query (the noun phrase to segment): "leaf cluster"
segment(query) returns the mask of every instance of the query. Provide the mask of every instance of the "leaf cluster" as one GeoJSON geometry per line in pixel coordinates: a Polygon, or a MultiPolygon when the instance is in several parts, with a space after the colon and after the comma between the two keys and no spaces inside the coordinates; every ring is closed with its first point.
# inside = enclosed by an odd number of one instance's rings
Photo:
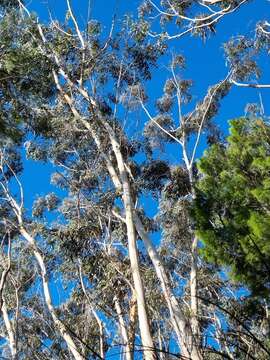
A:
{"type": "Polygon", "coordinates": [[[204,243],[202,251],[206,259],[223,266],[229,266],[233,279],[242,282],[251,288],[254,293],[269,297],[269,270],[270,250],[269,227],[270,222],[269,213],[270,199],[269,184],[270,164],[269,160],[270,148],[270,129],[269,124],[261,119],[241,118],[231,121],[231,134],[228,138],[228,145],[213,145],[199,162],[199,168],[202,176],[196,187],[197,197],[193,212],[198,236],[204,243]]]}

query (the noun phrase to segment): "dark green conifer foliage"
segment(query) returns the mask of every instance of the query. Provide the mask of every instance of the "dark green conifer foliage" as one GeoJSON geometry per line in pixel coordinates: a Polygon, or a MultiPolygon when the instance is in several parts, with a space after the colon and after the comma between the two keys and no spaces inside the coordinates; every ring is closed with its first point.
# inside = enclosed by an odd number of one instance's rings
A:
{"type": "Polygon", "coordinates": [[[254,293],[269,297],[270,273],[270,179],[270,125],[261,119],[241,118],[231,121],[230,135],[226,145],[214,144],[205,154],[199,163],[199,168],[203,176],[197,185],[197,199],[193,211],[196,222],[197,233],[204,244],[202,251],[206,259],[222,266],[229,266],[233,279],[242,282],[248,286],[254,293]]]}

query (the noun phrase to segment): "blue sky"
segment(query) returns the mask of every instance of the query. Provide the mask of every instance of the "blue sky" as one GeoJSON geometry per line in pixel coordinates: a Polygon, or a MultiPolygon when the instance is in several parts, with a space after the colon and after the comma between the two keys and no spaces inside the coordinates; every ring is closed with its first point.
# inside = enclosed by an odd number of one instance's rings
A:
{"type": "MultiPolygon", "coordinates": [[[[183,77],[194,81],[192,92],[195,101],[199,100],[206,94],[207,88],[224,78],[228,70],[226,67],[222,44],[232,36],[253,34],[255,25],[258,20],[264,19],[269,11],[269,2],[265,0],[255,0],[241,8],[238,12],[223,18],[217,27],[217,34],[204,43],[198,38],[188,36],[169,42],[169,52],[183,54],[186,58],[186,68],[183,73],[183,77]]],[[[234,87],[230,93],[222,102],[221,110],[215,120],[226,135],[228,129],[227,120],[243,115],[246,104],[259,101],[259,91],[254,89],[240,88],[234,87]]],[[[55,189],[49,183],[52,167],[31,161],[25,164],[25,171],[23,176],[27,202],[26,204],[28,208],[36,194],[44,194],[55,189]]],[[[136,9],[141,1],[113,0],[91,0],[91,17],[100,20],[103,24],[105,34],[109,32],[113,15],[116,13],[119,22],[123,14],[128,13],[136,15],[136,9]]],[[[28,2],[28,8],[36,13],[41,21],[48,21],[48,7],[54,19],[64,20],[67,9],[65,0],[33,0],[28,2]]],[[[155,115],[154,102],[161,95],[164,82],[169,75],[166,69],[170,57],[163,57],[161,61],[161,67],[153,72],[153,79],[148,85],[148,92],[150,99],[148,106],[151,113],[155,115]]],[[[76,15],[80,21],[81,27],[87,23],[88,9],[88,0],[73,1],[72,5],[76,15]]],[[[266,115],[269,113],[270,93],[267,89],[261,91],[266,115]]],[[[270,83],[270,73],[265,65],[266,70],[262,81],[270,83]]],[[[196,156],[201,156],[205,148],[205,144],[203,140],[196,156]]],[[[172,150],[169,157],[178,161],[179,156],[172,150]]],[[[145,114],[141,113],[142,122],[146,120],[145,114]]]]}
{"type": "MultiPolygon", "coordinates": [[[[163,84],[170,75],[167,69],[171,54],[183,54],[186,59],[186,67],[182,74],[183,78],[193,80],[194,84],[191,90],[194,100],[192,104],[184,108],[184,112],[190,110],[194,103],[204,97],[209,86],[213,85],[225,77],[228,71],[226,67],[222,44],[229,40],[232,35],[237,36],[243,34],[253,36],[255,25],[259,20],[264,19],[270,6],[267,0],[255,0],[244,6],[237,12],[224,18],[217,26],[217,34],[209,39],[204,43],[200,39],[188,36],[170,42],[167,56],[161,58],[159,68],[153,71],[153,78],[147,85],[147,91],[149,96],[148,109],[154,115],[156,111],[154,105],[157,98],[162,95],[163,84]]],[[[269,114],[270,90],[260,90],[234,87],[230,93],[222,102],[220,111],[214,120],[226,135],[228,131],[228,120],[244,115],[244,110],[247,103],[259,102],[259,92],[262,97],[266,115],[269,114]]],[[[33,200],[39,195],[45,195],[49,192],[55,191],[59,193],[50,183],[50,177],[54,169],[51,165],[30,161],[25,161],[25,168],[22,178],[25,192],[26,206],[30,210],[33,200]]],[[[136,16],[136,9],[141,1],[107,0],[91,0],[91,6],[90,17],[102,22],[105,35],[109,33],[113,16],[116,12],[119,23],[124,14],[129,13],[136,16]]],[[[53,18],[63,22],[67,12],[66,0],[33,0],[28,3],[28,8],[36,13],[41,21],[48,21],[48,8],[53,18]]],[[[72,6],[81,26],[86,26],[88,14],[88,0],[73,1],[72,6]]],[[[157,203],[147,196],[140,200],[150,217],[156,212],[157,203]]],[[[167,158],[171,163],[178,163],[182,160],[178,148],[170,145],[167,158]]],[[[265,71],[262,82],[270,84],[270,73],[264,63],[265,71]]],[[[147,120],[146,115],[139,109],[137,114],[132,115],[139,118],[141,123],[147,120]]],[[[197,157],[201,156],[206,146],[203,139],[197,151],[197,157]]],[[[128,131],[132,131],[134,126],[134,117],[130,120],[128,131]]],[[[156,234],[155,239],[160,235],[156,234]]],[[[176,29],[170,29],[171,32],[176,29]]]]}
{"type": "MultiPolygon", "coordinates": [[[[195,101],[201,99],[206,93],[208,87],[223,79],[227,72],[222,46],[232,36],[253,34],[254,28],[257,21],[265,18],[269,12],[270,4],[267,0],[254,0],[236,13],[225,17],[217,27],[217,35],[212,37],[205,43],[199,39],[188,36],[173,41],[169,44],[171,52],[183,54],[186,58],[186,68],[183,74],[183,78],[195,80],[192,92],[195,101]]],[[[56,190],[50,183],[50,176],[53,170],[52,165],[46,165],[32,161],[25,161],[25,168],[22,178],[25,193],[26,207],[30,208],[33,200],[39,195],[43,195],[56,190]]],[[[259,102],[259,91],[254,89],[240,88],[234,87],[231,92],[222,102],[221,110],[215,120],[224,133],[228,133],[227,120],[243,115],[247,103],[259,102]]],[[[103,24],[105,33],[109,33],[112,18],[116,10],[119,20],[125,12],[134,13],[140,1],[124,0],[92,0],[92,6],[91,17],[100,20],[103,24]]],[[[162,93],[163,83],[169,75],[166,69],[169,57],[161,59],[161,67],[153,73],[153,79],[148,85],[148,94],[151,95],[148,107],[151,113],[155,114],[154,102],[162,93]]],[[[54,19],[64,20],[67,8],[64,0],[47,0],[54,19]]],[[[36,12],[41,21],[47,21],[48,17],[47,6],[47,1],[41,0],[33,0],[28,3],[28,8],[36,12]]],[[[86,25],[88,9],[88,0],[73,0],[75,12],[82,26],[86,25]]],[[[62,301],[69,292],[64,292],[60,279],[56,279],[53,289],[53,297],[56,305],[62,301]]],[[[263,101],[266,115],[269,115],[270,90],[260,90],[263,101]]],[[[149,213],[154,213],[157,205],[148,197],[141,200],[149,213]]],[[[264,63],[265,71],[262,82],[270,84],[270,73],[264,63]]],[[[179,161],[179,156],[172,147],[170,158],[179,161]]],[[[203,141],[197,155],[201,155],[206,147],[203,141]]],[[[146,118],[142,113],[138,115],[146,122],[146,118]]],[[[155,234],[155,239],[158,240],[159,234],[155,234]]]]}

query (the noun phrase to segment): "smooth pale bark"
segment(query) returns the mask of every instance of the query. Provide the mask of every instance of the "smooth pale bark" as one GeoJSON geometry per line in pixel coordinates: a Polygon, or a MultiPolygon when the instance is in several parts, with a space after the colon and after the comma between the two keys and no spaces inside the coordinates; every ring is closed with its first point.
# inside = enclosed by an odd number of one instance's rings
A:
{"type": "Polygon", "coordinates": [[[136,233],[133,220],[133,206],[132,201],[129,181],[126,170],[122,155],[120,150],[120,146],[111,134],[109,134],[111,142],[117,161],[122,186],[123,196],[122,195],[125,211],[125,221],[127,230],[128,246],[131,269],[137,299],[138,313],[139,324],[144,355],[145,359],[155,359],[154,346],[151,334],[145,299],[145,293],[139,266],[139,260],[136,241],[136,233]]]}
{"type": "MultiPolygon", "coordinates": [[[[142,343],[144,350],[144,357],[149,360],[155,358],[154,345],[151,334],[145,298],[145,293],[139,267],[139,261],[136,240],[136,232],[134,226],[132,211],[133,205],[132,201],[129,181],[126,170],[125,164],[121,153],[119,144],[114,137],[114,133],[108,124],[104,122],[104,125],[109,134],[114,153],[116,158],[121,181],[119,179],[118,175],[108,157],[104,153],[103,156],[108,170],[113,182],[117,189],[122,189],[123,195],[122,195],[125,211],[125,221],[127,229],[128,246],[131,269],[136,295],[138,310],[139,327],[140,329],[142,343]]],[[[101,149],[101,144],[97,135],[90,125],[85,121],[83,121],[84,125],[89,129],[95,141],[98,148],[101,149]]]]}
{"type": "Polygon", "coordinates": [[[195,345],[193,339],[193,335],[190,323],[186,318],[178,302],[171,289],[168,277],[159,255],[152,243],[152,242],[148,235],[145,231],[142,223],[140,219],[136,213],[134,213],[134,220],[137,231],[143,241],[146,248],[149,256],[152,262],[161,285],[163,294],[167,304],[170,314],[172,324],[177,336],[178,342],[181,348],[181,355],[185,356],[194,360],[198,360],[202,359],[199,351],[195,345]]]}
{"type": "Polygon", "coordinates": [[[165,354],[163,352],[163,344],[161,332],[160,326],[158,329],[158,335],[159,351],[159,356],[160,360],[165,360],[165,354]]]}
{"type": "MultiPolygon", "coordinates": [[[[173,294],[169,284],[169,281],[164,268],[158,254],[146,232],[140,220],[134,211],[134,207],[132,201],[129,181],[124,161],[121,153],[119,144],[115,137],[114,131],[105,120],[102,124],[108,132],[115,156],[116,156],[119,176],[109,158],[103,153],[104,159],[109,173],[116,188],[123,191],[123,200],[126,213],[126,222],[129,247],[129,253],[133,278],[137,299],[139,324],[143,346],[147,348],[153,348],[153,345],[146,308],[144,290],[139,269],[138,255],[136,244],[136,236],[134,224],[134,216],[136,229],[143,241],[154,266],[157,275],[160,281],[165,299],[170,313],[172,324],[176,333],[181,350],[183,356],[190,357],[195,360],[201,360],[202,358],[199,349],[195,346],[190,322],[186,320],[177,300],[173,294]]],[[[90,124],[81,117],[76,109],[72,100],[63,90],[55,73],[54,76],[59,91],[62,92],[63,96],[69,105],[75,117],[80,120],[83,124],[90,132],[96,143],[98,148],[102,153],[102,147],[98,136],[90,124]]],[[[84,89],[78,88],[79,91],[90,104],[93,114],[96,109],[95,103],[84,89]]],[[[154,353],[147,352],[151,359],[155,357],[154,353]]]]}
{"type": "Polygon", "coordinates": [[[134,353],[135,335],[136,331],[137,315],[138,315],[137,311],[136,300],[136,295],[134,291],[132,291],[132,296],[129,305],[130,308],[129,313],[129,325],[128,336],[129,346],[132,352],[133,355],[134,353]]]}
{"type": "Polygon", "coordinates": [[[2,302],[2,306],[1,310],[2,312],[3,318],[7,332],[8,336],[9,348],[10,348],[11,356],[12,359],[16,359],[17,353],[15,336],[10,319],[9,318],[6,303],[4,298],[3,296],[2,302]]]}
{"type": "Polygon", "coordinates": [[[198,268],[197,270],[198,258],[198,240],[196,236],[195,236],[192,243],[191,255],[192,255],[191,263],[190,280],[190,294],[191,300],[190,298],[191,318],[191,325],[193,336],[194,339],[197,345],[199,345],[199,338],[200,334],[199,332],[198,311],[198,303],[197,290],[198,286],[197,281],[197,276],[198,268]]]}
{"type": "MultiPolygon", "coordinates": [[[[103,155],[106,165],[114,183],[117,184],[117,189],[123,189],[123,199],[126,215],[126,220],[128,243],[130,263],[131,263],[131,270],[133,278],[134,286],[136,292],[138,311],[139,324],[141,336],[142,344],[144,348],[144,355],[147,360],[151,360],[155,358],[153,350],[154,346],[151,335],[146,306],[144,290],[139,267],[139,263],[136,242],[136,234],[132,218],[132,206],[129,182],[119,145],[115,139],[108,124],[105,122],[104,126],[108,129],[111,142],[117,160],[121,183],[117,174],[108,157],[102,151],[102,146],[100,140],[92,126],[81,116],[75,107],[73,101],[69,95],[65,93],[60,83],[57,75],[55,71],[53,71],[54,80],[58,90],[62,95],[69,106],[75,118],[81,121],[85,127],[89,130],[98,148],[103,155]]],[[[86,98],[94,114],[95,108],[95,103],[83,88],[79,88],[80,93],[86,98]]]]}
{"type": "Polygon", "coordinates": [[[128,333],[125,322],[122,312],[119,300],[117,296],[115,296],[114,299],[114,303],[116,312],[118,316],[119,321],[119,325],[121,336],[123,340],[124,346],[124,355],[126,359],[127,360],[132,360],[133,358],[129,344],[128,333]]]}
{"type": "MultiPolygon", "coordinates": [[[[116,157],[121,180],[120,182],[118,175],[108,158],[106,158],[107,167],[114,184],[117,189],[122,188],[124,205],[126,211],[126,204],[124,194],[128,194],[128,198],[129,226],[132,227],[132,236],[134,233],[134,225],[138,233],[143,241],[149,256],[154,266],[158,278],[159,278],[164,296],[169,310],[172,324],[177,336],[178,341],[181,348],[182,355],[195,360],[201,360],[202,358],[200,352],[195,343],[190,321],[187,321],[181,308],[170,287],[169,280],[161,260],[158,253],[153,245],[151,240],[145,231],[141,221],[134,210],[134,206],[131,197],[129,181],[126,169],[120,149],[120,147],[114,135],[112,128],[105,121],[104,126],[108,132],[114,152],[116,157]],[[126,184],[125,189],[122,185],[122,182],[126,184]]],[[[139,323],[140,321],[140,310],[138,305],[138,309],[139,323]]],[[[136,238],[133,243],[136,248],[136,238]]],[[[87,127],[89,128],[89,123],[87,127]]],[[[96,143],[98,145],[97,140],[96,143]]]]}
{"type": "Polygon", "coordinates": [[[45,301],[48,309],[52,317],[54,323],[57,329],[66,343],[67,347],[73,356],[77,360],[86,360],[80,353],[78,349],[71,336],[69,335],[65,326],[59,319],[52,304],[51,296],[49,286],[48,278],[45,264],[41,253],[38,249],[35,239],[26,231],[22,224],[22,220],[19,220],[20,226],[20,232],[21,234],[29,244],[39,265],[41,272],[42,282],[44,294],[45,301]]]}
{"type": "MultiPolygon", "coordinates": [[[[182,355],[195,360],[201,360],[202,358],[199,350],[195,344],[190,322],[186,320],[185,316],[181,308],[170,287],[169,280],[159,255],[152,243],[152,242],[145,230],[143,225],[140,219],[134,210],[134,206],[130,194],[130,187],[126,169],[120,149],[120,147],[116,139],[112,128],[105,121],[104,126],[108,132],[117,161],[120,174],[121,182],[127,184],[126,188],[122,187],[123,194],[128,193],[129,195],[129,210],[131,214],[129,220],[133,223],[128,225],[135,226],[138,233],[143,241],[149,256],[154,266],[158,278],[159,278],[164,296],[169,310],[172,324],[177,336],[178,341],[181,348],[182,355]]],[[[108,170],[116,187],[118,188],[120,183],[116,172],[111,164],[108,170]]],[[[139,306],[138,308],[139,321],[140,321],[139,306]]],[[[125,199],[123,196],[124,204],[125,206],[125,199]]]]}
{"type": "MultiPolygon", "coordinates": [[[[198,281],[197,277],[198,271],[198,238],[194,233],[194,237],[191,246],[191,258],[190,281],[190,300],[191,318],[190,323],[191,321],[191,326],[193,337],[193,345],[195,341],[196,348],[199,348],[200,344],[200,328],[198,318],[198,298],[197,294],[198,288],[198,281]]],[[[191,195],[194,202],[196,196],[194,186],[192,166],[192,163],[186,162],[186,166],[188,171],[191,191],[191,195]]]]}
{"type": "Polygon", "coordinates": [[[100,357],[103,359],[105,359],[104,344],[104,333],[103,324],[98,315],[96,311],[92,308],[91,310],[97,322],[99,329],[99,347],[100,357]]]}

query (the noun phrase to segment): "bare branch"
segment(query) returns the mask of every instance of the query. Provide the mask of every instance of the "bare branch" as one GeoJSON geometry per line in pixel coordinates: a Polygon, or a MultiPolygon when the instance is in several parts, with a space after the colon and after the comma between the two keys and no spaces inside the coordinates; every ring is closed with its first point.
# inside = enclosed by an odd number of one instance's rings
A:
{"type": "Polygon", "coordinates": [[[170,13],[162,11],[152,0],[148,0],[151,5],[157,10],[159,14],[168,16],[173,17],[177,17],[187,21],[195,23],[209,20],[216,16],[220,14],[226,14],[231,9],[231,5],[220,11],[216,11],[212,13],[212,14],[202,18],[197,17],[192,18],[184,16],[177,12],[173,6],[172,5],[170,6],[173,11],[173,13],[170,13]]]}
{"type": "Polygon", "coordinates": [[[270,84],[262,84],[246,83],[241,83],[236,81],[232,79],[230,79],[230,82],[235,85],[239,87],[253,88],[257,88],[264,89],[270,88],[270,84]]]}
{"type": "Polygon", "coordinates": [[[217,85],[215,87],[212,93],[207,95],[207,98],[209,95],[209,99],[205,110],[199,127],[195,143],[192,154],[190,162],[190,166],[192,167],[195,157],[197,149],[200,139],[206,116],[211,105],[215,95],[220,87],[228,80],[231,74],[229,73],[223,81],[222,81],[217,85]]]}
{"type": "Polygon", "coordinates": [[[162,131],[171,138],[175,141],[181,145],[182,145],[181,141],[173,135],[168,131],[161,126],[150,114],[146,107],[145,106],[141,100],[140,102],[142,107],[144,111],[148,117],[150,121],[151,121],[162,131]]]}
{"type": "Polygon", "coordinates": [[[7,277],[9,272],[10,272],[11,266],[11,243],[10,234],[9,231],[7,235],[8,237],[8,241],[7,260],[7,265],[3,271],[1,275],[0,286],[0,310],[2,309],[3,303],[3,292],[7,277]]]}
{"type": "MultiPolygon", "coordinates": [[[[189,33],[202,28],[206,28],[216,23],[222,18],[226,15],[230,14],[236,11],[241,6],[249,0],[242,0],[238,5],[233,8],[229,7],[221,11],[218,11],[210,15],[204,19],[205,18],[197,18],[191,19],[187,18],[185,19],[195,23],[203,21],[206,21],[208,22],[192,26],[186,30],[177,34],[173,35],[165,34],[166,39],[171,40],[175,39],[180,38],[189,33]],[[207,18],[208,19],[212,21],[207,21],[207,18]]],[[[159,37],[160,35],[161,34],[156,34],[149,32],[149,36],[154,37],[159,37]]],[[[170,16],[174,16],[171,13],[170,16]]],[[[180,17],[182,16],[177,15],[180,17]]]]}
{"type": "Polygon", "coordinates": [[[70,15],[75,27],[76,32],[80,40],[82,47],[83,51],[85,48],[85,44],[82,33],[81,32],[79,28],[78,23],[75,17],[72,9],[70,4],[70,0],[66,0],[68,8],[70,15]]]}

